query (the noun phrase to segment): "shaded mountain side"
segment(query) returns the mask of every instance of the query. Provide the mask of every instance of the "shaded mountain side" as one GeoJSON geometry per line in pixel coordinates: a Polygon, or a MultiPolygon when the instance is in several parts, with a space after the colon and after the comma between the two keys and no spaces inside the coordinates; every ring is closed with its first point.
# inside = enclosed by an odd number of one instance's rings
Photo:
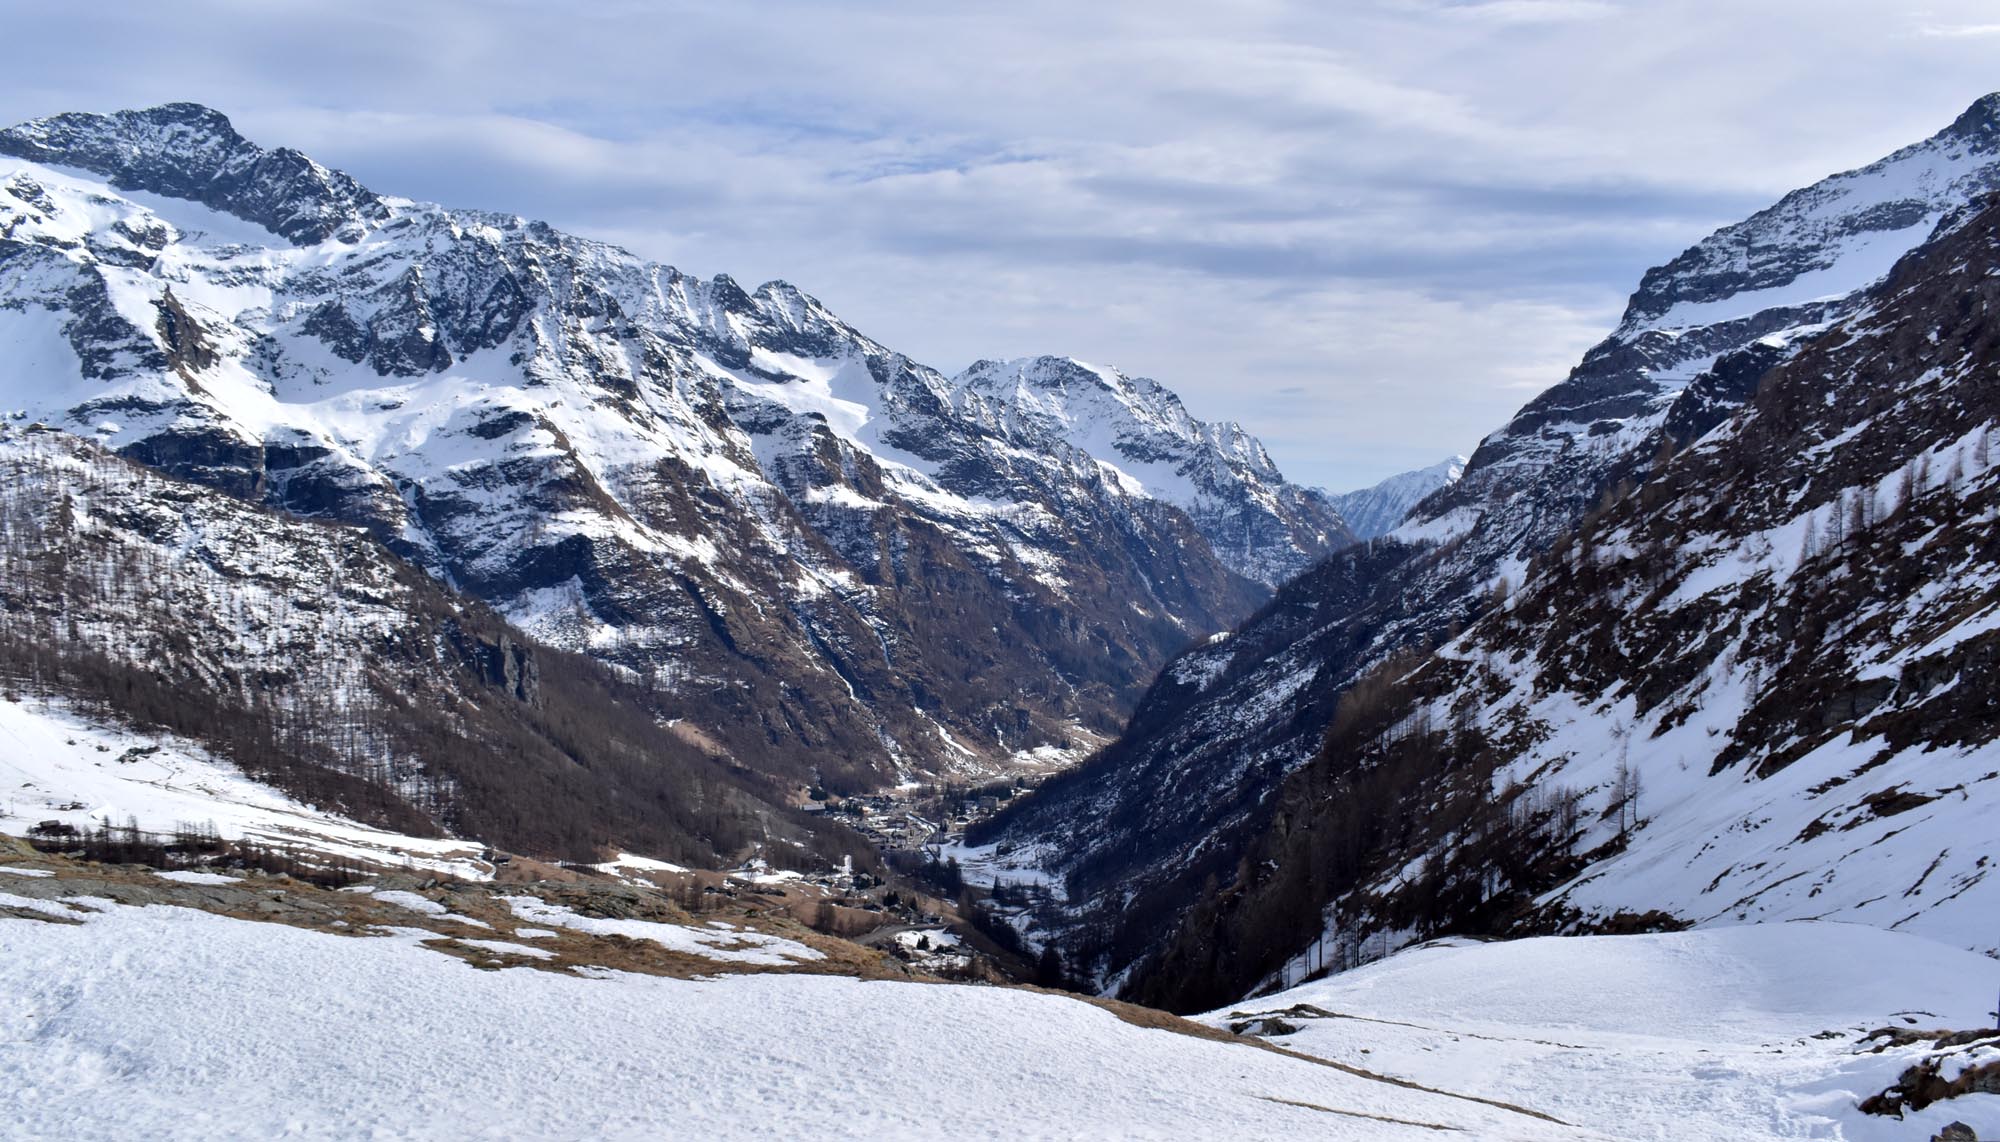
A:
{"type": "Polygon", "coordinates": [[[1280,590],[1277,600],[1227,638],[1201,644],[1169,663],[1123,736],[1065,781],[1011,808],[977,836],[1063,882],[1067,894],[1035,917],[1032,931],[1099,986],[1116,989],[1202,896],[1210,875],[1226,887],[1250,844],[1274,823],[1275,794],[1288,775],[1318,755],[1343,692],[1396,656],[1422,653],[1447,641],[1587,516],[1640,489],[1676,453],[1728,421],[1770,373],[1830,324],[1852,316],[1900,256],[1928,241],[1940,223],[2000,185],[2000,96],[1982,100],[1939,134],[1858,170],[1837,174],[1705,239],[1676,261],[1648,274],[1619,328],[1475,451],[1461,479],[1422,499],[1399,528],[1369,543],[1337,554],[1280,590]]]}
{"type": "Polygon", "coordinates": [[[1990,917],[2000,885],[1981,839],[2000,793],[2000,407],[2000,201],[1949,221],[1940,237],[1904,258],[1848,319],[1801,343],[1730,420],[1536,558],[1520,586],[1432,656],[1379,669],[1345,695],[1324,749],[1274,796],[1270,822],[1131,979],[1126,995],[1184,1011],[1228,1001],[1266,981],[1343,966],[1426,937],[1621,930],[1813,917],[1873,923],[1995,953],[1990,917]]]}
{"type": "Polygon", "coordinates": [[[471,837],[494,847],[555,859],[602,860],[622,850],[711,867],[759,853],[780,864],[837,862],[846,853],[868,860],[866,843],[792,811],[786,786],[725,759],[755,745],[678,732],[660,723],[657,696],[593,660],[527,639],[481,604],[452,594],[349,527],[286,520],[215,491],[153,473],[65,433],[0,429],[0,674],[11,694],[43,695],[193,740],[299,799],[398,831],[471,837]]]}
{"type": "Polygon", "coordinates": [[[1192,640],[1232,625],[1268,597],[1269,586],[1350,538],[1325,500],[1286,483],[1256,441],[1232,425],[1197,422],[1164,387],[1051,357],[1022,364],[1023,387],[948,378],[874,341],[783,281],[748,290],[724,275],[704,280],[523,218],[423,204],[378,194],[292,150],[259,148],[207,107],[174,104],[111,115],[64,114],[0,132],[0,409],[92,438],[135,460],[301,516],[350,522],[545,643],[589,654],[647,678],[675,717],[717,738],[750,742],[735,760],[787,778],[813,773],[848,791],[924,775],[1005,772],[1022,751],[1092,742],[1115,731],[1161,663],[1192,640]]]}

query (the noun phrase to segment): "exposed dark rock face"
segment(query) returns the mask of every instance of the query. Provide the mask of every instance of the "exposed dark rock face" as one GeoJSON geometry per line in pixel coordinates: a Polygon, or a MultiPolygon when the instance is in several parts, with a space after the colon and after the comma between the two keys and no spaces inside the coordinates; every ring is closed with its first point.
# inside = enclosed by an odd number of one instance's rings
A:
{"type": "Polygon", "coordinates": [[[169,288],[156,304],[159,313],[156,330],[165,348],[170,366],[196,371],[213,367],[217,362],[216,352],[201,328],[173,296],[169,288]]]}
{"type": "Polygon", "coordinates": [[[1277,792],[1288,776],[1318,756],[1344,692],[1392,660],[1407,668],[1453,637],[1590,516],[1645,488],[1679,450],[1726,425],[1826,325],[1858,312],[1899,255],[1925,243],[1946,220],[2000,185],[2000,99],[1986,98],[1939,135],[1858,171],[1836,175],[1705,241],[1646,277],[1618,330],[1476,450],[1462,478],[1421,502],[1402,526],[1368,547],[1351,548],[1300,576],[1229,639],[1196,647],[1169,664],[1121,739],[1057,784],[1013,809],[978,838],[1029,853],[1068,883],[1068,901],[1040,919],[1040,931],[1097,981],[1126,980],[1183,923],[1211,880],[1226,894],[1257,839],[1280,829],[1277,792]]]}
{"type": "Polygon", "coordinates": [[[782,281],[747,290],[726,276],[701,280],[520,218],[388,200],[294,152],[252,145],[213,110],[180,104],[143,111],[54,117],[1,132],[0,215],[0,343],[45,364],[51,381],[4,396],[19,413],[95,438],[136,460],[302,515],[354,523],[431,574],[494,605],[531,635],[634,671],[693,725],[748,741],[741,763],[852,789],[925,773],[992,773],[1020,750],[1110,735],[1167,656],[1254,610],[1274,583],[1347,542],[1349,534],[1322,497],[1285,483],[1258,444],[1236,427],[1197,422],[1159,385],[1048,358],[950,380],[869,339],[782,281]]]}
{"type": "MultiPolygon", "coordinates": [[[[1948,1100],[1969,1095],[2000,1094],[2000,1064],[1991,1060],[1990,1053],[2000,1045],[2000,1035],[1991,1030],[1944,1032],[1891,1027],[1878,1029],[1862,1041],[1875,1043],[1877,1053],[1891,1046],[1926,1044],[1931,1052],[1900,1075],[1896,1084],[1863,1100],[1859,1107],[1867,1113],[1898,1118],[1948,1100]]],[[[1979,1142],[1977,1132],[1962,1122],[1949,1123],[1932,1136],[1932,1142],[1979,1142]]]]}

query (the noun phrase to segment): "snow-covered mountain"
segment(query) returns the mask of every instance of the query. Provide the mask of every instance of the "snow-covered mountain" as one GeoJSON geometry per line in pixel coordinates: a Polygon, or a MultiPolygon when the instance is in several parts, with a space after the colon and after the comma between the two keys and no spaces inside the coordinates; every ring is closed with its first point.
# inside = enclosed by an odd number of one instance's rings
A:
{"type": "Polygon", "coordinates": [[[1333,505],[1358,539],[1372,539],[1389,532],[1401,525],[1420,502],[1433,493],[1457,482],[1463,474],[1468,460],[1462,456],[1454,456],[1437,464],[1392,476],[1371,487],[1332,496],[1333,505]]]}
{"type": "Polygon", "coordinates": [[[55,424],[150,465],[304,516],[353,522],[441,580],[488,602],[532,636],[614,662],[670,696],[691,732],[760,739],[753,766],[821,767],[826,781],[853,788],[919,772],[984,771],[1021,751],[1111,732],[1160,661],[1192,639],[1241,619],[1276,581],[1349,539],[1322,498],[1284,483],[1257,443],[1233,427],[1197,423],[1159,386],[1056,360],[1021,367],[1017,386],[987,367],[956,383],[872,341],[782,281],[746,291],[724,275],[702,280],[520,217],[451,209],[380,195],[292,150],[257,147],[208,108],[177,104],[110,116],[65,114],[0,132],[0,400],[14,418],[55,424]]]}
{"type": "Polygon", "coordinates": [[[1379,672],[1344,706],[1320,758],[1293,776],[1274,802],[1289,831],[1260,838],[1235,894],[1200,905],[1155,978],[1188,977],[1191,958],[1244,979],[1279,966],[1271,951],[1288,943],[1351,962],[1365,941],[1391,946],[1438,931],[1603,930],[1814,918],[1873,924],[2000,956],[1990,917],[2000,892],[1983,839],[2000,794],[2000,723],[1994,698],[2000,659],[2000,476],[1994,457],[2000,407],[2000,201],[1956,215],[1838,321],[1766,374],[1749,404],[1533,561],[1519,586],[1422,663],[1379,672]],[[1262,930],[1265,942],[1214,941],[1218,925],[1262,930]]]}
{"type": "MultiPolygon", "coordinates": [[[[1861,170],[1835,176],[1713,236],[1647,276],[1619,328],[1557,384],[1481,444],[1458,482],[1426,498],[1402,527],[1323,562],[1292,582],[1236,633],[1195,648],[1165,668],[1121,739],[974,838],[1019,854],[1065,882],[1068,903],[1041,918],[1042,932],[1099,980],[1116,987],[1160,952],[1163,933],[1179,931],[1197,960],[1217,946],[1205,929],[1180,928],[1195,904],[1244,881],[1258,838],[1289,836],[1299,815],[1275,794],[1287,776],[1317,757],[1344,697],[1360,678],[1408,671],[1525,578],[1530,561],[1599,510],[1609,510],[1666,468],[1673,456],[1727,423],[1788,360],[1864,329],[1874,287],[1901,253],[1930,241],[1938,225],[2000,187],[2000,95],[1981,100],[1941,133],[1861,170]]],[[[1255,981],[1242,969],[1201,999],[1255,981]]],[[[1268,952],[1275,945],[1239,931],[1231,943],[1268,952]]],[[[1907,349],[1916,362],[1932,351],[1920,342],[1907,349]]],[[[1711,489],[1687,494],[1721,504],[1711,489]]],[[[1871,409],[1896,397],[1877,391],[1871,409]]]]}
{"type": "Polygon", "coordinates": [[[1170,503],[1188,513],[1220,559],[1241,575],[1274,586],[1297,574],[1322,554],[1352,539],[1349,525],[1321,493],[1286,483],[1260,442],[1234,423],[1203,423],[1189,416],[1176,395],[1149,378],[1131,378],[1116,370],[1057,356],[1003,362],[979,361],[953,380],[957,407],[968,418],[1022,449],[1069,451],[1080,459],[1101,458],[1131,493],[1170,503]]]}

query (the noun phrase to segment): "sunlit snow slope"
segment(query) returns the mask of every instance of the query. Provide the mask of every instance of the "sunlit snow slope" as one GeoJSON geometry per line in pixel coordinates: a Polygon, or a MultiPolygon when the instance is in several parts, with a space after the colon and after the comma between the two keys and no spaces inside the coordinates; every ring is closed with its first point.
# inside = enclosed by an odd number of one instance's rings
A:
{"type": "MultiPolygon", "coordinates": [[[[423,932],[350,937],[168,908],[97,903],[77,913],[34,901],[35,910],[79,923],[0,918],[0,1119],[26,1136],[82,1139],[259,1137],[574,1138],[1274,1138],[1306,1135],[1362,1140],[1435,1138],[1441,1130],[1499,1140],[1606,1138],[1500,1106],[1404,1086],[1251,1047],[1136,1026],[1076,999],[1003,988],[884,982],[815,975],[741,975],[691,981],[596,970],[590,978],[523,967],[488,972],[415,944],[423,932]]],[[[20,902],[0,864],[0,908],[20,902]]]]}
{"type": "Polygon", "coordinates": [[[1987,958],[1925,939],[1849,924],[1800,923],[1741,926],[1667,935],[1543,938],[1497,943],[1450,940],[1415,948],[1355,971],[1227,1008],[1202,1018],[1217,1026],[1257,1024],[1261,1014],[1297,1029],[1271,1038],[1290,1049],[1427,1083],[1448,1081],[1467,1092],[1529,1105],[1616,1138],[1663,1142],[1811,1138],[1879,1142],[1926,1139],[1950,1122],[1965,1121],[1986,1138],[2000,1134],[2000,1095],[1971,1095],[1933,1105],[1900,1119],[1863,1114],[1858,1103],[1890,1086],[1924,1049],[1913,1045],[1873,1053],[1862,1037],[1879,1027],[1965,1029],[1989,1025],[1996,965],[1987,958]]]}
{"type": "Polygon", "coordinates": [[[0,700],[0,832],[22,837],[39,824],[54,822],[80,829],[136,827],[163,836],[183,827],[211,827],[218,836],[280,850],[300,850],[314,857],[441,873],[474,880],[490,878],[492,865],[480,860],[482,845],[457,839],[413,836],[371,827],[301,802],[246,776],[239,768],[173,736],[122,729],[40,701],[0,700]]]}

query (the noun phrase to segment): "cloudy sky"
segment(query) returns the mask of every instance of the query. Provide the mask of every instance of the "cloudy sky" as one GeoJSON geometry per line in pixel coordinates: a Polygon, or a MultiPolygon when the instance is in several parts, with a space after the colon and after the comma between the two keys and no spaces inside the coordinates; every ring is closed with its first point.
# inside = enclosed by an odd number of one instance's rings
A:
{"type": "Polygon", "coordinates": [[[1057,352],[1159,378],[1204,418],[1242,420],[1295,479],[1343,490],[1471,447],[1610,328],[1642,270],[1788,190],[1930,134],[2000,82],[2000,3],[1628,2],[1617,0],[1364,0],[1293,2],[728,3],[199,0],[186,4],[10,5],[0,120],[191,99],[225,110],[254,140],[298,146],[386,193],[529,214],[700,273],[794,281],[876,338],[950,372],[981,358],[1057,352]]]}

